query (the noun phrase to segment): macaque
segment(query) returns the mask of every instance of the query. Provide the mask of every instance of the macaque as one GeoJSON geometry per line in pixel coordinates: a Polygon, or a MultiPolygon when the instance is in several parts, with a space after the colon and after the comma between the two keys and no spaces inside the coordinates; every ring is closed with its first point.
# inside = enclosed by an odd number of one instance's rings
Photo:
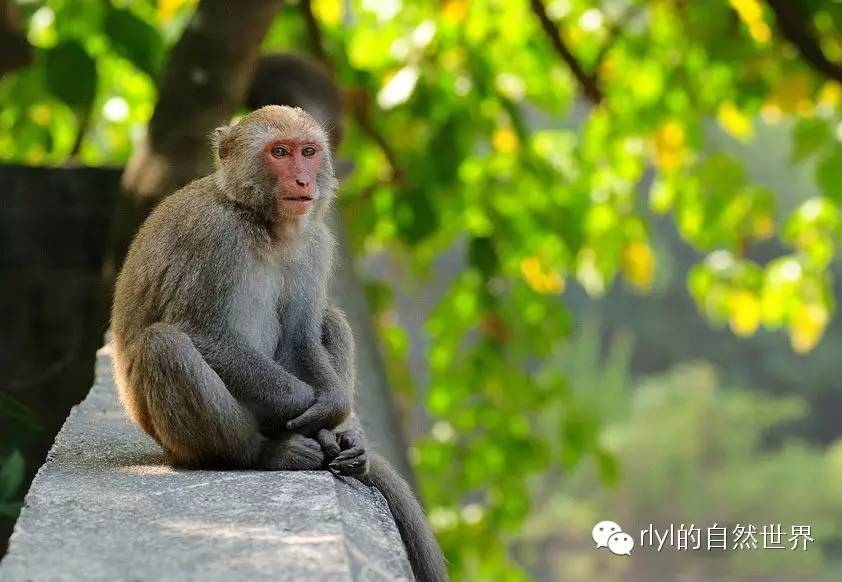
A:
{"type": "Polygon", "coordinates": [[[321,125],[302,109],[285,106],[267,106],[252,112],[231,127],[217,128],[213,137],[219,162],[217,172],[189,184],[163,201],[143,224],[132,243],[116,285],[112,321],[115,376],[119,395],[130,419],[157,441],[174,464],[200,468],[232,468],[278,470],[328,469],[338,474],[352,476],[382,491],[395,518],[418,581],[447,580],[442,555],[411,489],[383,459],[367,451],[364,436],[352,409],[355,379],[353,334],[342,312],[327,304],[327,290],[335,242],[323,220],[337,187],[328,135],[321,125]]]}

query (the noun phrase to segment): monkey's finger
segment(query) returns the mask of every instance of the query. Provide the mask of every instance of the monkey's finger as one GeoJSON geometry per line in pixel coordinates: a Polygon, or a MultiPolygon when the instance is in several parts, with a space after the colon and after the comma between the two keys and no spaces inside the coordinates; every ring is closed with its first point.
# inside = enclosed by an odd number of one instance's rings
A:
{"type": "Polygon", "coordinates": [[[335,460],[338,461],[344,460],[353,459],[362,455],[365,455],[366,451],[364,447],[360,446],[356,446],[342,451],[337,455],[335,460]]]}
{"type": "Polygon", "coordinates": [[[337,438],[340,448],[344,450],[363,446],[363,440],[357,432],[352,430],[350,430],[338,434],[337,438]]]}
{"type": "Polygon", "coordinates": [[[321,419],[321,411],[314,406],[304,411],[301,415],[287,422],[287,430],[302,432],[302,429],[310,425],[314,425],[321,419]]]}
{"type": "Polygon", "coordinates": [[[362,455],[353,458],[345,459],[336,459],[329,464],[330,469],[343,475],[356,476],[365,474],[368,470],[368,460],[367,456],[364,452],[362,455]]]}
{"type": "Polygon", "coordinates": [[[315,438],[321,445],[324,453],[327,459],[334,459],[340,452],[340,448],[337,442],[335,434],[331,431],[327,429],[320,429],[315,436],[315,438]]]}

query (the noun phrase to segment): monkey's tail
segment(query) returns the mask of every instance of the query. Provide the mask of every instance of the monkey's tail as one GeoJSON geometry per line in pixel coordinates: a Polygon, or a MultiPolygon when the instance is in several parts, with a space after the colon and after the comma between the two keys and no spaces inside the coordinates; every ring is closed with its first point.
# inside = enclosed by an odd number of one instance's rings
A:
{"type": "Polygon", "coordinates": [[[380,456],[369,452],[369,472],[364,476],[359,478],[363,483],[376,488],[383,494],[394,518],[406,549],[415,578],[419,582],[446,582],[448,578],[442,553],[428,524],[422,508],[410,487],[390,465],[380,456]]]}

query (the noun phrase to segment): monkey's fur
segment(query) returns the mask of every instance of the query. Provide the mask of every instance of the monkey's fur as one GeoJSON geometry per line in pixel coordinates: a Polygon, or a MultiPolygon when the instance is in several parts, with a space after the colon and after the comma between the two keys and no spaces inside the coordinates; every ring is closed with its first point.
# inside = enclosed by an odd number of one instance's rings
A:
{"type": "MultiPolygon", "coordinates": [[[[351,407],[355,380],[353,335],[341,311],[327,305],[326,291],[335,242],[322,219],[337,189],[326,131],[299,108],[268,106],[249,114],[236,125],[218,129],[215,136],[219,167],[214,174],[193,182],[163,201],[143,224],[131,246],[116,285],[112,321],[115,373],[119,394],[130,418],[159,443],[173,463],[189,466],[248,468],[273,470],[330,468],[336,473],[354,476],[382,492],[398,524],[416,579],[426,581],[447,580],[443,557],[410,488],[383,459],[366,451],[364,437],[351,407]],[[291,138],[320,146],[311,211],[296,217],[287,213],[281,177],[265,154],[267,141],[291,138]]],[[[288,202],[296,208],[309,202],[288,202]]]]}

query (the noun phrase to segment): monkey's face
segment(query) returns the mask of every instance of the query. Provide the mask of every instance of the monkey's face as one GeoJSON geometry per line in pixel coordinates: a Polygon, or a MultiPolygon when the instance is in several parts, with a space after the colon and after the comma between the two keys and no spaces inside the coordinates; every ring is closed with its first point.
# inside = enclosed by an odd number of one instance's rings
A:
{"type": "Polygon", "coordinates": [[[275,194],[278,211],[281,216],[302,216],[311,212],[319,194],[317,178],[324,156],[323,146],[318,140],[296,139],[274,139],[267,142],[263,149],[264,159],[275,181],[275,194]]]}
{"type": "Polygon", "coordinates": [[[283,106],[268,106],[250,113],[235,125],[217,128],[213,134],[219,159],[221,183],[228,197],[256,210],[270,222],[293,222],[306,225],[307,220],[299,220],[311,214],[320,216],[332,199],[337,186],[327,134],[312,117],[301,109],[283,106]]]}

